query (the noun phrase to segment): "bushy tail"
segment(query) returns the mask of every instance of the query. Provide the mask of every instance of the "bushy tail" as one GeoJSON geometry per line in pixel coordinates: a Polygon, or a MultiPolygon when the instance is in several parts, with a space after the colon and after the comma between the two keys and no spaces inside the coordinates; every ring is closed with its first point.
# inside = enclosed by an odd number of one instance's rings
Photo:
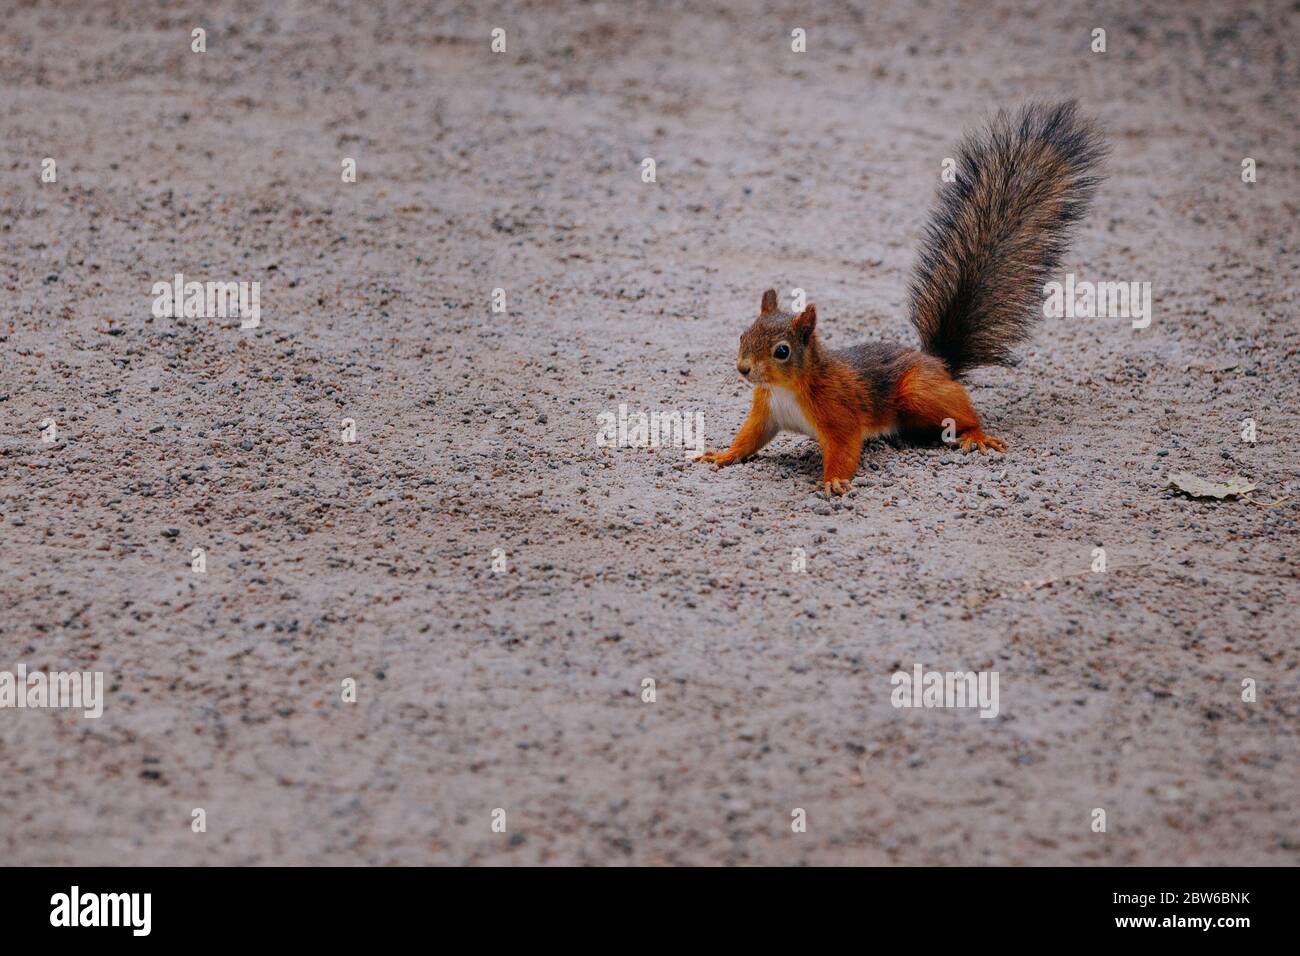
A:
{"type": "Polygon", "coordinates": [[[956,181],[942,185],[911,281],[911,320],[926,351],[945,361],[954,377],[974,367],[1013,363],[1012,348],[1030,335],[1043,300],[1043,287],[1067,246],[1070,225],[1084,216],[1100,178],[1091,175],[1108,150],[1095,128],[1077,115],[1075,102],[1029,105],[1013,116],[1001,111],[986,128],[968,136],[957,149],[956,181]]]}

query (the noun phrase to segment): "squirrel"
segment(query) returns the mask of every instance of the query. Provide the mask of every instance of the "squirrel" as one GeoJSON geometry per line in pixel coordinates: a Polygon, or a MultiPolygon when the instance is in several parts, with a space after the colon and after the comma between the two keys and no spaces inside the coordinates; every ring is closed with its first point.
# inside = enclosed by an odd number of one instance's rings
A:
{"type": "Polygon", "coordinates": [[[910,320],[920,339],[921,351],[892,343],[866,343],[835,351],[824,348],[816,334],[817,312],[810,303],[798,315],[780,310],[775,290],[763,292],[758,319],[741,335],[736,366],[742,378],[754,386],[750,412],[728,450],[706,452],[694,460],[720,467],[750,458],[784,429],[817,439],[823,456],[822,488],[828,495],[848,492],[866,438],[950,427],[961,450],[1006,451],[1006,442],[986,434],[960,378],[971,368],[1014,364],[1013,348],[1032,333],[1036,297],[1066,248],[1070,227],[1084,216],[1100,179],[1094,173],[1108,149],[1093,124],[1079,117],[1074,100],[1056,105],[1032,104],[1012,115],[1000,110],[985,128],[965,138],[957,149],[956,180],[942,184],[910,283],[910,320]]]}

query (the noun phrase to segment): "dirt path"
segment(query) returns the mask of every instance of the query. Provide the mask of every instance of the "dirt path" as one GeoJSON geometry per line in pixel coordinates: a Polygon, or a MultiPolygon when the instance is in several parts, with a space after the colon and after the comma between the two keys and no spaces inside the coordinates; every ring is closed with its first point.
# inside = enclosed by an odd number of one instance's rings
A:
{"type": "Polygon", "coordinates": [[[700,3],[631,14],[610,3],[412,13],[397,4],[208,3],[202,22],[118,2],[18,8],[0,36],[0,261],[6,294],[0,321],[0,669],[101,670],[108,686],[102,719],[56,710],[0,710],[0,858],[9,863],[1244,863],[1300,863],[1297,526],[1300,509],[1297,204],[1297,15],[1280,4],[1183,3],[1140,17],[1126,4],[879,4],[793,17],[781,7],[721,14],[700,3]],[[1082,279],[1152,283],[1154,321],[1047,319],[1019,369],[977,372],[971,393],[1008,455],[970,459],[937,447],[868,446],[853,496],[833,503],[812,495],[821,459],[808,441],[783,436],[751,464],[711,473],[678,449],[599,448],[601,412],[700,411],[710,446],[727,442],[747,407],[731,362],[763,288],[807,289],[827,344],[904,337],[906,276],[942,164],[960,130],[995,107],[1071,95],[1099,119],[1115,150],[1094,209],[1062,266],[1082,279]],[[1000,715],[892,707],[890,674],[914,667],[999,672],[1000,715]],[[221,318],[154,318],[151,288],[179,273],[198,281],[260,281],[261,327],[221,318]],[[1253,501],[1194,502],[1160,490],[1169,471],[1254,480],[1253,501]],[[1092,28],[1107,29],[1107,53],[1088,51],[1092,28]],[[207,53],[190,52],[192,27],[207,28],[207,53]],[[794,27],[807,29],[808,53],[789,52],[794,27]],[[57,183],[40,183],[42,158],[57,160],[57,183]],[[1257,160],[1258,182],[1241,183],[1242,158],[1257,160]]]}

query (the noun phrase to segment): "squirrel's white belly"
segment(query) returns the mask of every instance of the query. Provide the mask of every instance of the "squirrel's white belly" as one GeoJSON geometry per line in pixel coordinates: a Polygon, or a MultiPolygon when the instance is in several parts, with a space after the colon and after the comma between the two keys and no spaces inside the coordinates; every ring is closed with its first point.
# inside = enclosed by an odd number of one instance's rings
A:
{"type": "Polygon", "coordinates": [[[816,439],[816,432],[800,407],[793,393],[781,386],[770,386],[769,404],[772,420],[780,430],[797,432],[816,439]]]}

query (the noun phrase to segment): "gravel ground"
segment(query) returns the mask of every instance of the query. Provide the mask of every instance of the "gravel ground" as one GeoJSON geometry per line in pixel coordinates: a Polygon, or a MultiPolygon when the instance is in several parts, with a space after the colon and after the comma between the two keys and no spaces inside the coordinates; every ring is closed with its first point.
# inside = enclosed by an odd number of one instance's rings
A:
{"type": "Polygon", "coordinates": [[[1300,455],[1290,434],[1300,401],[1296,184],[1300,170],[1296,4],[1050,4],[882,3],[820,7],[584,4],[204,3],[200,12],[109,0],[11,9],[0,39],[0,272],[6,295],[0,322],[0,668],[103,671],[107,698],[98,721],[67,710],[0,710],[0,859],[9,864],[1294,864],[1300,861],[1297,669],[1300,455]],[[905,319],[907,273],[942,166],[960,130],[998,106],[1076,96],[1113,143],[1107,181],[1061,268],[1084,279],[1151,282],[1155,317],[1140,331],[1125,319],[1046,320],[1018,368],[975,372],[971,395],[1008,454],[968,458],[939,446],[869,443],[848,499],[815,496],[821,458],[809,440],[783,435],[752,462],[715,473],[677,449],[600,448],[597,416],[619,409],[702,412],[709,446],[728,442],[749,400],[734,375],[735,344],[766,287],[806,289],[829,347],[880,337],[913,341],[905,319]],[[889,675],[914,668],[999,672],[1000,714],[893,708],[889,675]],[[261,282],[261,322],[152,316],[153,283],[187,279],[261,282]],[[1170,471],[1256,482],[1249,499],[1195,501],[1161,489],[1170,471]],[[807,29],[808,53],[789,52],[794,27],[807,29]],[[192,27],[207,29],[207,53],[190,52],[192,27]],[[1107,29],[1107,53],[1088,50],[1093,28],[1107,29]],[[42,158],[57,160],[57,182],[40,182],[42,158]],[[1241,182],[1242,158],[1256,159],[1258,182],[1241,182]],[[641,182],[642,158],[657,160],[657,182],[641,182]],[[506,53],[490,51],[492,28],[506,29],[506,53]]]}

